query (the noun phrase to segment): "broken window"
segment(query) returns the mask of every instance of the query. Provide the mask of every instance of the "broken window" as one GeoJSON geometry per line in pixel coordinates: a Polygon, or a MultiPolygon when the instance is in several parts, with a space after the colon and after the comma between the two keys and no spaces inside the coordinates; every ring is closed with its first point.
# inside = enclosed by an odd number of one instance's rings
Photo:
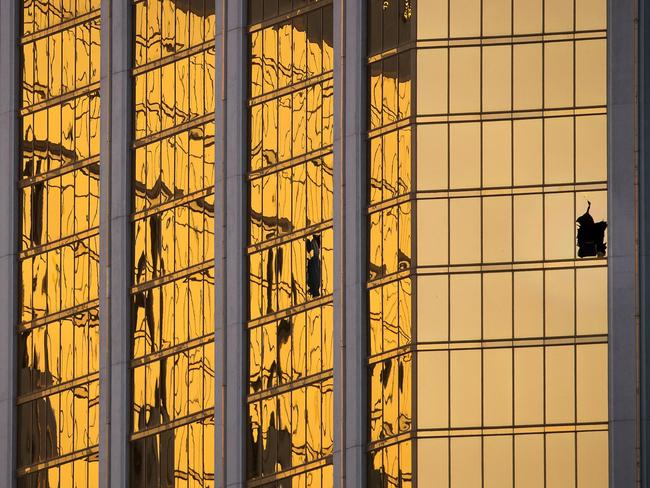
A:
{"type": "Polygon", "coordinates": [[[608,222],[602,221],[596,223],[590,213],[591,202],[588,202],[588,207],[586,212],[577,219],[578,227],[577,235],[578,255],[580,258],[591,257],[605,257],[607,245],[604,241],[606,227],[608,222]]]}
{"type": "Polygon", "coordinates": [[[321,275],[321,239],[320,235],[314,235],[310,238],[306,238],[307,266],[307,287],[310,295],[315,298],[321,296],[321,288],[322,284],[321,275]]]}

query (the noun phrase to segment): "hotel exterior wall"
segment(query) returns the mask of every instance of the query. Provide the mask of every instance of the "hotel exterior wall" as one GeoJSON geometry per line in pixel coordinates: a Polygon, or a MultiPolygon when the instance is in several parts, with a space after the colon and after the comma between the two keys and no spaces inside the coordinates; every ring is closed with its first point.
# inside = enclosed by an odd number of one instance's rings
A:
{"type": "MultiPolygon", "coordinates": [[[[398,325],[411,318],[413,342],[404,349],[414,353],[412,426],[406,436],[417,439],[412,458],[416,481],[468,486],[484,483],[505,486],[598,486],[607,480],[607,259],[577,259],[575,243],[575,220],[590,207],[595,220],[607,220],[606,12],[605,2],[491,2],[421,1],[414,10],[410,2],[377,2],[369,1],[370,202],[391,199],[409,210],[393,217],[388,202],[370,216],[370,277],[378,269],[385,282],[413,277],[412,311],[399,316],[398,325]],[[401,271],[393,256],[403,257],[404,227],[412,229],[413,263],[401,271]],[[403,107],[408,107],[403,66],[413,67],[413,118],[403,107]],[[407,35],[410,8],[417,27],[417,50],[407,35]],[[412,150],[402,141],[401,133],[412,133],[412,150]],[[391,29],[386,17],[399,19],[391,29]],[[462,468],[469,464],[482,467],[473,471],[462,468]]],[[[394,335],[391,308],[410,301],[390,299],[390,284],[370,290],[370,348],[373,355],[373,330],[383,330],[383,337],[394,335]]],[[[400,440],[384,430],[391,410],[389,383],[374,385],[370,371],[371,406],[382,402],[381,417],[370,417],[371,440],[384,447],[400,440]],[[373,423],[382,421],[384,429],[375,439],[372,435],[373,423]],[[373,403],[372,390],[383,391],[373,403]]],[[[376,459],[369,459],[371,472],[391,483],[408,478],[402,459],[404,451],[383,447],[383,471],[376,459]]]]}
{"type": "MultiPolygon", "coordinates": [[[[612,373],[611,382],[616,382],[616,389],[619,393],[616,397],[616,401],[610,397],[610,405],[611,437],[616,449],[611,451],[610,462],[612,466],[610,473],[612,477],[611,486],[630,486],[634,481],[634,466],[638,458],[637,445],[635,439],[635,416],[633,412],[635,403],[634,398],[634,392],[637,384],[632,370],[635,357],[634,323],[634,305],[630,303],[630,299],[635,296],[634,291],[636,280],[633,270],[634,266],[633,238],[624,242],[624,236],[634,236],[631,227],[634,223],[629,220],[634,215],[630,211],[630,200],[633,204],[633,195],[629,188],[634,188],[633,181],[634,166],[628,162],[632,161],[634,135],[633,124],[634,102],[632,97],[634,96],[633,69],[633,38],[634,2],[625,3],[621,2],[610,2],[610,15],[607,20],[610,23],[608,45],[611,51],[611,62],[608,70],[612,76],[608,88],[610,92],[618,94],[616,103],[610,96],[607,101],[610,105],[608,112],[609,135],[610,141],[607,148],[610,152],[610,171],[617,172],[608,181],[608,189],[610,197],[608,202],[609,206],[608,216],[610,221],[610,258],[608,259],[610,287],[608,312],[610,316],[610,332],[609,339],[610,359],[609,366],[612,373]],[[616,240],[621,251],[620,258],[616,264],[612,263],[616,254],[617,245],[616,240]],[[612,114],[617,110],[620,117],[613,120],[612,114]],[[614,239],[613,232],[617,229],[618,239],[614,239]],[[614,189],[614,179],[619,181],[614,189]],[[621,224],[616,228],[616,221],[621,224]],[[613,75],[612,71],[616,71],[617,75],[613,75]],[[623,221],[628,222],[623,227],[623,221]],[[614,138],[617,142],[611,142],[614,138]],[[616,39],[611,38],[616,35],[616,39]]],[[[12,124],[12,119],[16,120],[13,103],[10,97],[1,96],[0,113],[3,129],[0,135],[4,149],[15,146],[13,141],[7,142],[10,137],[12,124]],[[9,130],[4,129],[9,126],[9,130]]],[[[7,303],[11,303],[14,288],[11,270],[12,266],[3,263],[2,276],[9,278],[1,280],[0,291],[9,285],[9,293],[5,293],[7,303]]],[[[11,37],[11,29],[5,29],[6,21],[12,17],[5,15],[7,11],[11,11],[10,2],[2,2],[0,20],[3,24],[2,35],[4,49],[6,37],[11,37]]],[[[6,81],[11,78],[11,69],[5,69],[0,76],[0,86],[2,95],[11,91],[11,86],[16,84],[6,81]]],[[[8,487],[14,482],[14,466],[10,455],[5,463],[9,468],[0,471],[8,487]]],[[[113,424],[125,422],[130,424],[130,420],[122,415],[128,413],[128,407],[120,414],[116,404],[113,416],[107,421],[113,424]]],[[[130,117],[130,109],[122,108],[118,103],[114,110],[114,120],[119,121],[120,117],[130,117]]],[[[6,370],[8,378],[3,384],[1,391],[5,393],[4,384],[11,391],[15,379],[12,368],[6,370]]],[[[3,244],[0,257],[8,257],[10,262],[14,262],[17,258],[11,256],[11,243],[7,243],[7,252],[3,244]]],[[[10,198],[15,189],[14,181],[9,178],[3,181],[13,185],[9,191],[1,192],[4,199],[10,198]]],[[[10,392],[9,402],[10,406],[3,404],[2,411],[11,411],[15,406],[15,397],[10,392]]],[[[4,215],[4,209],[2,214],[6,219],[4,228],[9,228],[18,220],[10,215],[4,215]]],[[[0,439],[8,446],[7,452],[11,452],[12,440],[1,435],[0,439]]],[[[348,431],[359,429],[364,430],[353,421],[347,427],[348,431]]],[[[120,448],[115,448],[115,444],[111,443],[114,457],[119,457],[120,448]]],[[[123,486],[114,475],[112,479],[113,486],[123,486]]],[[[13,339],[1,342],[11,350],[13,339]]],[[[354,386],[349,375],[346,387],[348,390],[354,386]]],[[[349,323],[348,330],[348,335],[353,335],[354,327],[349,323]]],[[[231,375],[228,379],[231,383],[240,380],[231,375]]],[[[417,147],[422,142],[420,137],[415,135],[417,147]]],[[[5,313],[11,314],[11,307],[3,307],[5,313]]],[[[109,140],[106,144],[110,147],[115,146],[114,141],[109,140]]],[[[417,314],[417,308],[414,302],[412,315],[417,314]]],[[[233,131],[233,123],[229,120],[227,126],[233,131]]],[[[9,425],[6,431],[10,437],[12,429],[9,425]]],[[[417,464],[417,451],[413,455],[413,460],[417,464]]],[[[419,168],[415,167],[412,174],[418,174],[419,168]]],[[[3,158],[3,165],[8,161],[13,164],[8,158],[3,158]]],[[[114,397],[113,404],[119,403],[118,397],[114,397]]],[[[111,73],[110,77],[119,76],[117,72],[111,73]]],[[[9,332],[14,338],[15,332],[12,328],[9,332]]],[[[113,289],[121,289],[118,282],[113,289]]],[[[14,42],[10,51],[16,51],[14,42]]],[[[348,64],[348,70],[357,68],[348,64]]],[[[114,257],[113,262],[119,261],[120,257],[114,257]]],[[[421,0],[417,5],[422,6],[425,2],[421,0]]],[[[229,31],[228,36],[238,35],[229,31]]],[[[362,236],[363,232],[351,231],[362,236]]],[[[496,120],[486,120],[486,122],[499,122],[496,120]]],[[[239,405],[239,401],[235,399],[234,405],[239,405]]],[[[419,283],[415,282],[414,288],[419,287],[419,283]]],[[[354,415],[348,415],[348,419],[354,418],[354,415]]],[[[102,153],[102,165],[105,159],[102,153]]],[[[488,196],[497,198],[497,194],[488,196]]],[[[4,60],[12,57],[3,56],[4,60]]],[[[351,110],[349,102],[346,106],[351,110]]],[[[412,211],[414,216],[417,208],[412,211]]],[[[3,149],[2,154],[8,154],[3,149]]],[[[346,167],[346,172],[352,171],[346,167]]],[[[115,189],[115,195],[120,194],[115,189]]],[[[419,361],[417,354],[415,362],[419,361]]],[[[231,356],[229,360],[236,361],[231,356]]],[[[118,444],[120,439],[114,439],[118,444]]],[[[353,468],[348,466],[348,472],[353,468]]],[[[238,478],[234,475],[230,479],[238,478]]],[[[444,122],[448,124],[457,122],[444,122]]],[[[237,180],[236,176],[231,181],[237,180]]],[[[351,237],[346,237],[348,242],[351,237]]],[[[115,237],[110,240],[115,242],[115,237]]],[[[13,205],[7,205],[8,209],[13,205]]],[[[484,1],[485,6],[489,3],[484,1]]],[[[430,351],[436,353],[441,351],[430,351]]],[[[418,150],[414,147],[414,152],[418,150]]],[[[445,16],[436,16],[440,18],[445,16]]],[[[101,463],[102,456],[100,452],[101,463]]]]}

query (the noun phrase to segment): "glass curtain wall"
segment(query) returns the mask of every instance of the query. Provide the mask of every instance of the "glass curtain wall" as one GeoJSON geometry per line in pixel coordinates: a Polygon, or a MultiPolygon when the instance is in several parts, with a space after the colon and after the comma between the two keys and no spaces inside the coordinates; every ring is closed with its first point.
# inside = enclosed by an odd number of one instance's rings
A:
{"type": "Polygon", "coordinates": [[[19,487],[57,486],[61,483],[77,487],[96,486],[98,482],[99,384],[99,332],[98,309],[99,241],[99,116],[100,2],[96,0],[25,0],[21,2],[22,101],[19,114],[22,126],[18,190],[20,214],[19,279],[17,339],[18,344],[17,413],[17,477],[19,487]]]}
{"type": "Polygon", "coordinates": [[[144,0],[134,3],[133,81],[134,85],[132,192],[132,232],[133,248],[131,329],[132,333],[132,385],[131,482],[133,486],[154,487],[209,487],[214,486],[214,213],[215,126],[214,122],[215,66],[215,17],[213,1],[144,0]]]}
{"type": "Polygon", "coordinates": [[[249,139],[247,170],[249,200],[248,217],[248,264],[249,306],[247,328],[248,359],[247,396],[247,486],[307,488],[333,486],[332,454],[333,450],[333,313],[332,302],[333,280],[333,130],[333,25],[331,1],[279,0],[250,0],[249,5],[249,87],[248,91],[249,139]]]}
{"type": "MultiPolygon", "coordinates": [[[[393,252],[399,243],[401,218],[372,215],[378,198],[386,199],[386,188],[400,188],[402,152],[387,141],[386,116],[399,127],[403,98],[393,80],[403,77],[401,56],[409,55],[414,71],[411,163],[410,213],[413,224],[413,261],[408,272],[412,281],[413,421],[411,431],[414,478],[419,486],[481,487],[600,487],[608,484],[607,255],[597,236],[607,238],[603,223],[607,221],[606,1],[572,0],[423,0],[416,2],[369,0],[370,257],[370,353],[378,353],[375,329],[383,332],[383,345],[401,329],[400,300],[386,303],[386,293],[373,292],[379,268],[383,276],[398,269],[403,251],[393,252]],[[401,35],[409,13],[416,44],[401,35]],[[396,55],[383,53],[397,42],[396,55]]],[[[379,376],[370,369],[371,486],[398,486],[405,469],[394,426],[403,410],[397,410],[385,359],[379,376]]]]}
{"type": "Polygon", "coordinates": [[[368,156],[368,302],[369,320],[368,325],[368,431],[370,446],[368,457],[368,485],[372,487],[397,486],[411,486],[413,477],[413,352],[412,296],[413,292],[412,262],[413,254],[413,214],[412,191],[413,171],[412,80],[415,54],[410,43],[413,38],[413,10],[410,2],[369,0],[368,5],[368,156]]]}

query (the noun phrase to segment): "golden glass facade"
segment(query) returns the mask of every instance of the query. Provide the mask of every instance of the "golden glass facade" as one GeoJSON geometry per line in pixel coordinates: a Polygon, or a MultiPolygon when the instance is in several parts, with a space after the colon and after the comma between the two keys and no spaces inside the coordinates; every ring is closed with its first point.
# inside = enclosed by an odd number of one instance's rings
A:
{"type": "Polygon", "coordinates": [[[368,66],[368,127],[369,131],[368,204],[368,354],[368,398],[369,406],[368,429],[370,448],[368,455],[368,487],[402,486],[412,486],[413,478],[412,440],[414,391],[413,386],[413,279],[411,275],[413,252],[413,206],[411,197],[413,177],[412,161],[413,131],[411,124],[413,105],[413,52],[408,50],[397,51],[396,46],[408,46],[412,38],[412,13],[410,2],[380,2],[370,0],[368,8],[370,62],[368,66]]]}
{"type": "Polygon", "coordinates": [[[132,227],[133,252],[131,329],[132,333],[132,385],[131,482],[133,486],[154,487],[214,487],[214,402],[215,390],[214,309],[214,181],[215,147],[214,100],[215,88],[215,21],[214,2],[202,1],[145,0],[134,3],[134,87],[132,191],[133,200],[132,227]]]}
{"type": "Polygon", "coordinates": [[[98,486],[99,383],[99,322],[98,317],[99,235],[99,67],[100,31],[98,0],[25,0],[21,3],[22,101],[19,112],[22,129],[18,190],[20,211],[19,280],[17,339],[19,364],[17,378],[17,476],[19,487],[58,486],[61,479],[73,487],[98,486]]]}
{"type": "Polygon", "coordinates": [[[576,220],[588,210],[595,220],[607,220],[606,1],[575,0],[422,0],[418,2],[368,0],[369,44],[369,266],[370,350],[369,379],[369,486],[411,486],[411,476],[417,486],[482,487],[608,487],[607,257],[581,259],[576,252],[576,220]]]}
{"type": "MultiPolygon", "coordinates": [[[[607,0],[367,0],[367,114],[367,153],[367,172],[367,309],[367,359],[367,456],[368,487],[533,488],[603,488],[608,486],[608,256],[602,247],[586,258],[578,230],[586,218],[607,222],[607,0]]],[[[245,484],[250,487],[326,488],[334,485],[334,154],[334,2],[330,0],[247,0],[247,54],[240,62],[247,73],[245,184],[247,188],[246,258],[245,380],[245,484]]],[[[131,485],[148,487],[212,487],[215,483],[215,61],[215,0],[128,0],[133,20],[132,129],[131,187],[130,324],[129,473],[131,485]]],[[[99,374],[100,0],[23,0],[20,4],[21,99],[18,109],[21,128],[17,205],[19,209],[16,413],[18,487],[99,486],[99,374]]]]}
{"type": "Polygon", "coordinates": [[[248,269],[249,307],[247,329],[248,356],[246,457],[248,486],[281,487],[333,487],[332,455],[333,451],[333,221],[333,75],[332,6],[330,1],[280,0],[249,1],[249,83],[248,232],[248,269]]]}

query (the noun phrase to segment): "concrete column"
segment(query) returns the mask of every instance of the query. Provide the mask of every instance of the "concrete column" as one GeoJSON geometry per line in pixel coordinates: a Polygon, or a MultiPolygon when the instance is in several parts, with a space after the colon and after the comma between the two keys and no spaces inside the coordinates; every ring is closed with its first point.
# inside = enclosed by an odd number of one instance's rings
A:
{"type": "Polygon", "coordinates": [[[129,298],[131,247],[130,229],[131,193],[131,171],[132,111],[130,73],[131,63],[131,27],[132,7],[130,2],[119,0],[103,0],[101,7],[101,86],[100,90],[101,110],[100,201],[100,451],[100,487],[128,488],[129,462],[129,435],[131,411],[130,396],[130,343],[129,298]]]}
{"type": "Polygon", "coordinates": [[[333,179],[334,183],[333,194],[334,270],[333,305],[334,309],[333,339],[334,351],[333,373],[334,387],[334,410],[333,414],[334,428],[333,436],[334,442],[333,462],[335,486],[342,487],[346,485],[346,462],[345,458],[346,418],[345,410],[346,404],[345,380],[346,368],[346,298],[345,293],[347,280],[344,274],[346,266],[345,243],[346,215],[345,188],[345,135],[346,122],[345,111],[345,89],[343,85],[345,80],[346,60],[344,51],[345,41],[345,0],[333,0],[334,96],[333,179]]]}
{"type": "Polygon", "coordinates": [[[215,106],[215,233],[214,241],[215,272],[215,293],[214,299],[215,327],[215,409],[215,436],[214,440],[215,448],[215,487],[220,488],[225,487],[224,466],[224,439],[223,434],[225,401],[224,397],[225,381],[225,363],[222,354],[225,343],[225,315],[222,311],[225,300],[225,290],[221,283],[225,261],[225,219],[223,215],[224,197],[222,189],[224,185],[224,156],[223,143],[225,138],[223,128],[223,71],[224,7],[226,0],[214,0],[215,4],[215,106]]]}
{"type": "Polygon", "coordinates": [[[0,56],[3,66],[0,72],[0,175],[0,227],[3,231],[0,235],[0,356],[5,366],[0,372],[0,450],[3,454],[0,458],[0,485],[10,488],[15,487],[15,410],[16,377],[15,334],[17,319],[17,301],[18,283],[17,278],[18,216],[18,192],[16,191],[18,178],[18,144],[20,137],[18,114],[20,95],[20,66],[21,62],[18,46],[19,31],[18,16],[18,1],[1,1],[0,6],[0,56]]]}
{"type": "Polygon", "coordinates": [[[640,425],[641,429],[641,474],[642,484],[644,488],[650,487],[650,460],[648,459],[650,442],[650,285],[650,126],[650,65],[647,60],[650,50],[650,5],[645,1],[640,1],[639,50],[639,59],[644,61],[640,63],[639,70],[640,93],[639,136],[640,149],[639,164],[639,228],[640,247],[639,251],[640,309],[640,363],[641,397],[640,425]]]}
{"type": "Polygon", "coordinates": [[[246,205],[246,100],[246,3],[239,0],[217,0],[216,80],[217,86],[216,121],[215,229],[216,347],[216,369],[217,393],[215,414],[216,448],[216,487],[245,487],[245,396],[244,381],[247,352],[245,348],[246,298],[248,292],[245,281],[246,205]]]}
{"type": "Polygon", "coordinates": [[[334,81],[335,117],[334,128],[334,213],[335,273],[336,279],[334,292],[336,353],[334,375],[335,415],[335,485],[342,488],[365,486],[366,468],[365,453],[367,441],[366,428],[367,407],[366,394],[367,322],[366,299],[366,207],[366,89],[365,2],[353,0],[335,0],[334,5],[334,44],[335,58],[334,81]]]}
{"type": "Polygon", "coordinates": [[[610,0],[608,11],[609,26],[608,37],[608,90],[609,230],[609,354],[610,484],[611,488],[631,488],[637,486],[639,453],[638,382],[638,280],[637,257],[638,231],[637,225],[638,205],[636,192],[638,125],[637,120],[638,88],[636,69],[638,60],[636,26],[638,0],[610,0]]]}

